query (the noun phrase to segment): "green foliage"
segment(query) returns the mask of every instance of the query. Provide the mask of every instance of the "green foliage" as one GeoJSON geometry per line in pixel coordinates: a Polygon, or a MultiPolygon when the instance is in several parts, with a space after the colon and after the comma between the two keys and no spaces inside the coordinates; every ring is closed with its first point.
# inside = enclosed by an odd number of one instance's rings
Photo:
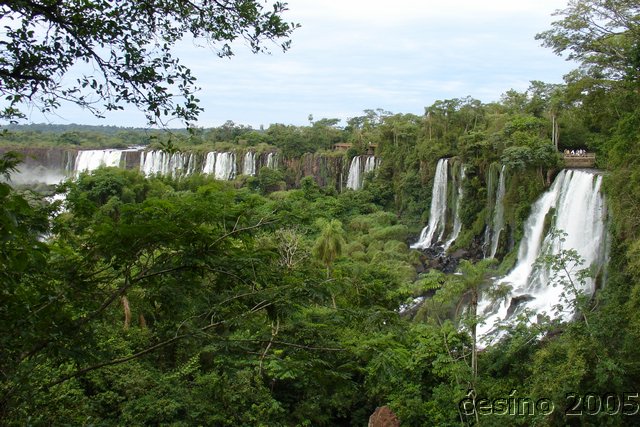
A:
{"type": "Polygon", "coordinates": [[[637,81],[638,62],[637,47],[638,36],[637,31],[638,25],[636,17],[638,10],[636,3],[626,1],[618,2],[612,2],[601,0],[581,0],[570,2],[567,8],[555,13],[563,18],[552,23],[552,29],[538,34],[535,38],[543,40],[544,45],[553,49],[556,54],[568,53],[568,59],[576,60],[593,75],[601,74],[608,78],[618,80],[626,78],[632,81],[637,81]]]}
{"type": "MultiPolygon", "coordinates": [[[[108,168],[82,174],[59,189],[66,192],[65,210],[56,215],[60,202],[49,205],[38,196],[0,182],[0,297],[0,424],[193,425],[364,425],[376,406],[389,405],[406,426],[476,424],[475,418],[461,415],[457,404],[473,387],[476,396],[505,397],[515,388],[521,396],[550,398],[558,408],[566,408],[566,393],[622,394],[640,387],[636,348],[640,335],[640,144],[634,5],[578,0],[559,13],[565,17],[539,38],[559,52],[569,51],[584,67],[568,75],[564,86],[533,81],[527,92],[507,91],[497,103],[487,104],[468,98],[435,101],[422,116],[369,109],[340,128],[337,119],[312,120],[308,126],[274,125],[259,131],[229,122],[216,129],[193,129],[162,136],[137,130],[19,127],[2,134],[4,145],[96,147],[148,143],[171,150],[247,149],[284,155],[280,170],[262,168],[258,175],[231,184],[200,175],[175,180],[108,168]],[[588,272],[601,286],[593,297],[581,290],[587,278],[573,250],[542,260],[565,290],[558,304],[577,313],[575,321],[561,322],[527,312],[503,329],[503,339],[479,351],[475,330],[486,314],[477,312],[479,293],[500,299],[509,288],[491,286],[487,276],[505,273],[514,264],[527,215],[559,165],[554,141],[561,147],[593,148],[606,171],[604,184],[611,215],[612,241],[608,274],[588,272]],[[427,217],[436,162],[450,156],[455,169],[465,165],[464,202],[459,213],[463,227],[454,248],[468,248],[480,240],[493,208],[499,169],[508,166],[501,245],[502,265],[495,271],[490,261],[461,260],[459,274],[449,275],[432,269],[418,274],[425,265],[424,254],[407,247],[427,217]],[[346,157],[373,149],[382,162],[360,191],[337,192],[345,152],[323,152],[342,140],[353,144],[346,157]],[[293,165],[326,158],[313,177],[303,177],[293,165]],[[398,311],[417,297],[425,299],[411,314],[398,311]],[[608,12],[619,14],[615,29],[608,12]]],[[[638,417],[584,416],[570,419],[558,410],[549,416],[480,417],[479,425],[637,425],[638,417]]],[[[18,159],[7,155],[0,162],[0,174],[11,175],[18,159]]],[[[98,20],[101,5],[82,19],[98,20]]],[[[458,193],[450,192],[450,207],[458,193]]]]}
{"type": "Polygon", "coordinates": [[[341,256],[344,243],[344,233],[341,222],[337,220],[326,221],[322,220],[318,220],[317,225],[320,230],[320,235],[316,241],[313,250],[314,255],[318,260],[322,262],[327,269],[327,277],[330,277],[331,268],[336,258],[341,256]]]}
{"type": "Polygon", "coordinates": [[[186,36],[204,40],[217,50],[219,57],[233,56],[230,43],[237,38],[243,38],[254,53],[265,51],[264,41],[283,40],[281,47],[287,51],[290,42],[288,38],[297,25],[286,23],[280,15],[286,10],[285,4],[276,3],[265,11],[263,4],[254,1],[232,2],[224,5],[204,2],[191,2],[187,4],[149,4],[130,1],[114,4],[104,1],[99,2],[47,5],[29,2],[11,3],[2,6],[2,15],[13,21],[15,25],[3,27],[3,60],[0,67],[3,84],[0,92],[5,103],[1,117],[13,119],[26,117],[19,109],[25,104],[50,112],[58,108],[62,100],[70,101],[90,110],[99,117],[106,111],[122,109],[123,102],[133,104],[143,110],[150,124],[164,123],[162,117],[173,116],[190,123],[194,121],[201,109],[195,96],[195,76],[173,56],[173,47],[186,36]],[[62,85],[59,81],[77,62],[86,62],[95,65],[95,74],[85,74],[72,84],[62,85]],[[176,95],[185,98],[180,106],[173,103],[176,95]],[[42,35],[38,28],[48,28],[42,35]]]}

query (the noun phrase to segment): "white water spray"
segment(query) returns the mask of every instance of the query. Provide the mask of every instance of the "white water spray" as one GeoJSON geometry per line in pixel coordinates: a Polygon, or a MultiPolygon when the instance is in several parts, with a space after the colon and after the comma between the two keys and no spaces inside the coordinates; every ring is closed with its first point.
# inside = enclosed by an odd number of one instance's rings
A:
{"type": "Polygon", "coordinates": [[[244,157],[243,162],[243,174],[250,176],[255,176],[256,172],[256,159],[255,152],[251,151],[247,151],[244,157]]]}
{"type": "Polygon", "coordinates": [[[457,238],[462,228],[462,224],[460,218],[460,211],[462,206],[463,192],[463,184],[465,177],[465,169],[464,165],[460,165],[460,172],[456,182],[455,183],[457,187],[457,199],[454,208],[454,223],[452,232],[449,238],[444,245],[445,252],[457,238]]]}
{"type": "Polygon", "coordinates": [[[500,237],[504,227],[504,206],[503,202],[506,189],[505,188],[506,173],[505,172],[505,166],[503,165],[500,171],[498,186],[496,194],[494,212],[492,220],[490,248],[488,255],[488,258],[494,258],[497,251],[500,237]]]}
{"type": "Polygon", "coordinates": [[[428,224],[422,231],[418,242],[411,246],[412,248],[425,249],[430,247],[434,243],[441,240],[445,230],[446,220],[447,190],[448,166],[448,159],[443,158],[438,161],[436,168],[432,190],[432,196],[429,220],[428,224]]]}
{"type": "Polygon", "coordinates": [[[111,167],[119,167],[121,164],[122,156],[125,150],[106,149],[108,150],[86,150],[78,151],[75,162],[74,172],[77,176],[82,172],[89,172],[97,169],[102,166],[111,167]]]}
{"type": "Polygon", "coordinates": [[[357,190],[361,188],[362,183],[361,170],[362,170],[361,165],[361,156],[353,156],[348,173],[348,175],[346,187],[353,190],[357,190]]]}
{"type": "Polygon", "coordinates": [[[235,153],[231,152],[209,152],[206,157],[202,171],[205,174],[213,174],[216,179],[223,180],[231,180],[235,178],[236,174],[236,168],[235,153]]]}
{"type": "MultiPolygon", "coordinates": [[[[488,339],[493,332],[496,322],[507,321],[528,308],[535,314],[545,313],[553,317],[559,317],[563,320],[568,320],[575,314],[566,309],[557,313],[554,307],[563,301],[562,294],[564,290],[558,283],[559,278],[554,276],[549,266],[535,264],[541,255],[558,255],[562,250],[575,249],[584,262],[578,269],[589,268],[599,269],[606,263],[606,207],[600,189],[602,181],[602,175],[578,170],[563,170],[556,178],[551,188],[540,197],[532,207],[531,213],[525,224],[525,233],[519,247],[518,258],[516,265],[507,276],[498,280],[497,284],[506,284],[512,288],[507,300],[499,304],[492,304],[488,298],[482,298],[478,308],[479,314],[488,316],[484,324],[478,326],[478,334],[488,339]],[[567,234],[561,239],[553,233],[549,233],[548,228],[559,230],[567,234]]],[[[594,281],[589,279],[581,290],[587,293],[593,293],[594,281]]]]}

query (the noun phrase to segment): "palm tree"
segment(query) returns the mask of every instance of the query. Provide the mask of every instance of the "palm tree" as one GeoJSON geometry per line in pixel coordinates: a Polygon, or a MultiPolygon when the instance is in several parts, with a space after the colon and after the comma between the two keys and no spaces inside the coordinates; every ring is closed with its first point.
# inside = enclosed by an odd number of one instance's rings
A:
{"type": "Polygon", "coordinates": [[[477,357],[477,326],[479,322],[479,318],[477,312],[480,288],[488,282],[491,270],[491,266],[495,263],[495,259],[491,258],[482,260],[474,264],[467,260],[463,260],[458,267],[461,274],[460,279],[463,291],[462,300],[469,300],[468,311],[469,327],[471,332],[472,344],[471,366],[472,374],[472,380],[474,383],[478,374],[477,357]]]}
{"type": "Polygon", "coordinates": [[[333,263],[342,253],[342,249],[345,243],[344,238],[344,231],[342,227],[342,223],[338,220],[334,219],[330,221],[322,220],[317,221],[321,228],[321,232],[320,235],[316,241],[313,251],[314,256],[324,264],[327,270],[327,278],[329,279],[332,274],[332,267],[333,263]]]}
{"type": "MultiPolygon", "coordinates": [[[[342,254],[342,249],[345,243],[344,238],[344,231],[342,227],[342,223],[338,220],[334,220],[328,221],[320,219],[317,223],[321,229],[320,235],[316,241],[313,251],[314,256],[324,264],[326,268],[327,279],[331,279],[333,262],[342,254]]],[[[331,293],[333,307],[336,308],[335,295],[331,293]]]]}

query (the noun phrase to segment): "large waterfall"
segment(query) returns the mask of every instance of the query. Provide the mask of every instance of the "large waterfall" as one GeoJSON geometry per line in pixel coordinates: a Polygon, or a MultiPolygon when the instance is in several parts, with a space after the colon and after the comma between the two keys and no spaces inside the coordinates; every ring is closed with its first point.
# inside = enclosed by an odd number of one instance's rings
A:
{"type": "MultiPolygon", "coordinates": [[[[585,262],[580,266],[570,266],[573,282],[580,286],[575,276],[578,270],[589,268],[596,272],[606,263],[606,209],[604,200],[600,190],[602,179],[601,174],[577,170],[564,170],[559,173],[550,189],[536,201],[525,224],[524,236],[520,244],[516,265],[507,276],[498,279],[496,283],[510,286],[511,290],[507,300],[500,303],[492,303],[487,297],[481,300],[478,311],[479,314],[488,316],[484,324],[479,326],[479,336],[487,335],[494,329],[496,322],[512,318],[528,308],[534,315],[545,313],[551,316],[567,320],[574,315],[564,303],[564,309],[556,313],[555,306],[562,303],[565,290],[560,284],[562,276],[555,275],[550,266],[535,263],[542,255],[556,255],[565,250],[574,249],[585,262]],[[561,236],[558,232],[567,233],[561,236]]],[[[594,291],[594,281],[589,278],[580,290],[590,294],[594,291]]]]}
{"type": "Polygon", "coordinates": [[[122,157],[124,150],[109,149],[107,150],[83,150],[78,152],[75,162],[74,172],[78,174],[85,171],[92,171],[99,168],[100,166],[113,167],[119,167],[121,164],[122,157]]]}
{"type": "Polygon", "coordinates": [[[448,171],[448,159],[440,159],[437,164],[432,190],[432,197],[430,209],[429,221],[427,226],[422,231],[418,242],[411,247],[423,249],[431,247],[433,243],[440,241],[444,233],[446,224],[447,185],[448,171]]]}
{"type": "Polygon", "coordinates": [[[216,155],[215,173],[214,175],[216,179],[225,180],[230,180],[234,178],[236,174],[236,168],[235,153],[231,152],[221,152],[216,155]]]}
{"type": "Polygon", "coordinates": [[[348,173],[348,175],[346,187],[350,189],[356,190],[360,189],[362,183],[361,180],[361,161],[360,156],[353,156],[348,173]]]}
{"type": "Polygon", "coordinates": [[[443,158],[437,162],[432,191],[432,197],[428,225],[423,228],[418,242],[411,246],[412,248],[425,249],[441,242],[444,250],[448,249],[458,236],[462,227],[459,215],[463,197],[463,184],[465,177],[465,166],[456,162],[450,165],[449,159],[443,158]],[[447,222],[450,217],[453,223],[449,237],[444,241],[445,233],[447,229],[447,222]],[[449,168],[453,169],[449,175],[449,168]]]}
{"type": "Polygon", "coordinates": [[[348,173],[346,187],[354,190],[358,190],[362,188],[364,176],[367,173],[375,170],[377,163],[375,156],[371,155],[367,156],[353,156],[348,173]],[[363,164],[363,158],[364,160],[364,167],[363,164]]]}
{"type": "Polygon", "coordinates": [[[195,165],[196,159],[194,154],[173,153],[173,154],[161,151],[149,151],[141,153],[140,164],[140,171],[148,176],[157,174],[175,177],[192,174],[195,170],[195,165]]]}
{"type": "Polygon", "coordinates": [[[216,179],[223,180],[230,180],[236,177],[236,160],[235,153],[231,152],[209,152],[206,157],[202,172],[205,174],[213,174],[216,179]]]}
{"type": "Polygon", "coordinates": [[[256,175],[256,157],[255,152],[251,151],[247,151],[244,157],[243,164],[243,175],[254,176],[256,175]]]}

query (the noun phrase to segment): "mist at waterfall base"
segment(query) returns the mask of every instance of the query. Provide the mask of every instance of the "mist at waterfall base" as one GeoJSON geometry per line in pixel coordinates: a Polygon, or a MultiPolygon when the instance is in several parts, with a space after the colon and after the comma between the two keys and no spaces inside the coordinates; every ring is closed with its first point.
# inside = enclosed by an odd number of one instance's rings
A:
{"type": "MultiPolygon", "coordinates": [[[[11,173],[9,182],[13,185],[22,186],[42,185],[49,186],[59,184],[67,178],[67,172],[63,169],[51,169],[40,166],[31,166],[21,164],[18,167],[16,172],[11,173]]],[[[4,178],[0,177],[0,181],[4,181],[4,178]]]]}
{"type": "MultiPolygon", "coordinates": [[[[568,278],[553,271],[550,266],[538,262],[541,257],[557,255],[566,250],[574,249],[583,261],[581,265],[572,265],[571,278],[578,287],[578,291],[593,294],[595,284],[593,278],[587,278],[583,284],[575,280],[579,270],[590,269],[595,275],[605,267],[607,254],[606,205],[600,189],[603,176],[597,172],[581,170],[561,170],[552,185],[533,205],[529,216],[524,225],[524,236],[519,244],[517,260],[514,267],[506,276],[495,279],[493,285],[510,287],[509,294],[502,301],[494,302],[486,295],[481,295],[477,313],[485,320],[478,326],[478,335],[485,344],[501,336],[497,327],[501,324],[513,322],[520,314],[529,313],[528,321],[535,322],[538,315],[547,315],[552,318],[568,321],[574,316],[570,302],[562,299],[573,296],[563,297],[564,288],[561,283],[568,278]],[[563,310],[558,310],[558,304],[563,304],[563,310]]],[[[447,197],[450,185],[457,186],[458,204],[462,199],[461,184],[464,178],[464,167],[460,167],[456,180],[451,178],[449,159],[440,159],[437,163],[433,186],[429,220],[418,241],[411,248],[422,249],[441,247],[445,251],[455,240],[459,232],[454,225],[451,235],[445,240],[446,225],[448,219],[447,197]]],[[[499,242],[500,233],[504,231],[504,210],[503,199],[505,194],[506,170],[501,166],[497,185],[489,186],[496,191],[492,201],[493,214],[488,222],[485,234],[485,257],[490,258],[495,256],[499,242]]],[[[456,207],[453,211],[454,215],[460,210],[456,207]]]]}

